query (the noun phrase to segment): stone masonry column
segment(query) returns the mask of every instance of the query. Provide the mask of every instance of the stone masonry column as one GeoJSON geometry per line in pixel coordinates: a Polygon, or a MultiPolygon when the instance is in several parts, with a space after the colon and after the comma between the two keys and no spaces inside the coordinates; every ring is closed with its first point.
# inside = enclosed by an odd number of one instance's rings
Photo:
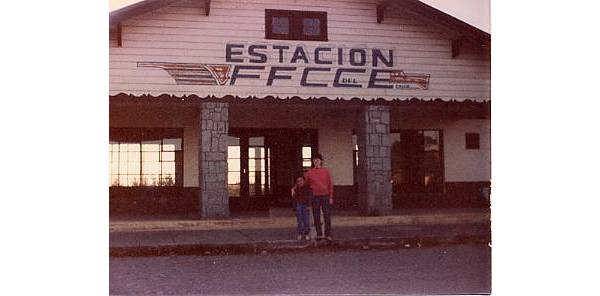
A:
{"type": "Polygon", "coordinates": [[[201,103],[200,118],[199,170],[200,204],[200,212],[202,218],[224,218],[229,217],[229,199],[227,185],[227,152],[228,118],[228,103],[220,103],[208,102],[206,103],[201,103]]]}
{"type": "Polygon", "coordinates": [[[379,106],[369,105],[362,108],[358,118],[357,131],[358,157],[358,190],[359,194],[358,199],[360,208],[362,213],[371,216],[376,216],[389,214],[392,209],[392,187],[390,182],[391,176],[391,154],[390,123],[390,110],[389,106],[379,106]]]}

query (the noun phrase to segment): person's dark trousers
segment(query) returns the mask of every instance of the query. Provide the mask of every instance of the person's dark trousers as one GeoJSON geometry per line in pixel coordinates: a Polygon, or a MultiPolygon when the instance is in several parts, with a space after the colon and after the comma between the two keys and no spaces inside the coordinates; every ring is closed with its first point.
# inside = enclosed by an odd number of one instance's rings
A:
{"type": "Polygon", "coordinates": [[[308,204],[304,203],[296,202],[295,205],[296,210],[297,226],[297,230],[299,235],[308,235],[310,230],[308,206],[308,204]]]}
{"type": "Polygon", "coordinates": [[[327,237],[331,236],[331,206],[329,202],[329,195],[323,196],[314,196],[312,203],[314,222],[316,230],[317,236],[322,236],[323,232],[322,231],[322,225],[320,216],[321,208],[323,211],[324,220],[325,226],[325,236],[327,237]]]}

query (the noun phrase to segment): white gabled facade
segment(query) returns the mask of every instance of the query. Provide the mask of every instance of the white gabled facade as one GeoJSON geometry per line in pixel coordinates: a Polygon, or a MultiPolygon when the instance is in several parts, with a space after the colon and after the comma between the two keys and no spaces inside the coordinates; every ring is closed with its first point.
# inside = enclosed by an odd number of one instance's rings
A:
{"type": "MultiPolygon", "coordinates": [[[[436,27],[392,7],[385,11],[385,19],[377,24],[377,0],[336,1],[210,0],[210,14],[206,16],[202,1],[187,0],[127,19],[121,23],[122,46],[117,45],[117,34],[111,34],[110,63],[110,94],[127,93],[136,95],[149,94],[197,95],[201,97],[232,95],[237,96],[322,97],[350,99],[356,97],[368,100],[375,98],[402,99],[418,98],[422,99],[469,100],[481,101],[490,100],[490,54],[463,47],[459,56],[452,58],[452,37],[436,27]],[[327,12],[328,30],[328,41],[265,40],[265,9],[276,9],[327,12]],[[239,72],[260,75],[260,79],[238,79],[234,85],[179,85],[164,69],[143,67],[143,62],[202,64],[219,64],[265,66],[265,70],[243,70],[239,72]],[[406,73],[429,75],[428,89],[385,89],[367,87],[373,69],[402,71],[406,73]],[[338,68],[364,69],[366,73],[342,73],[340,79],[350,79],[362,87],[331,87],[338,68]],[[327,84],[327,87],[299,87],[304,68],[315,66],[330,68],[330,72],[312,72],[309,77],[311,82],[327,84]],[[292,80],[275,80],[271,86],[266,85],[271,67],[296,67],[296,71],[278,72],[292,75],[292,80]],[[393,51],[393,66],[387,66],[380,62],[374,68],[372,60],[372,49],[381,51],[387,59],[389,51],[393,51]],[[266,46],[255,52],[266,54],[268,60],[264,63],[251,63],[247,48],[252,45],[266,46]],[[351,49],[362,49],[366,53],[364,66],[350,66],[349,55],[351,49]],[[334,62],[330,65],[315,65],[315,50],[318,46],[329,50],[318,53],[321,59],[334,62]],[[226,62],[226,44],[243,45],[233,49],[235,62],[226,62]],[[290,62],[297,47],[302,47],[308,59],[297,59],[295,63],[290,62]],[[289,46],[282,51],[283,59],[279,59],[280,52],[272,46],[289,46]],[[343,63],[339,63],[338,50],[342,50],[343,63]]],[[[361,51],[354,52],[356,62],[362,63],[361,51]]],[[[378,79],[388,78],[390,74],[380,73],[378,79]]]]}

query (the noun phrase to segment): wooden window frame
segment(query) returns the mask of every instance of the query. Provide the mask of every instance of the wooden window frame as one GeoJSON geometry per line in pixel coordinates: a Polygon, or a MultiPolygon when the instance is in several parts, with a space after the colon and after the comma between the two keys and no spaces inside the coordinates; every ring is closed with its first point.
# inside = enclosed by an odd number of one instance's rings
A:
{"type": "Polygon", "coordinates": [[[318,41],[328,41],[327,22],[327,12],[309,11],[279,10],[265,9],[265,39],[282,40],[318,41]],[[320,34],[315,36],[303,35],[303,20],[306,18],[315,18],[320,20],[320,34]],[[289,32],[288,34],[279,34],[273,33],[272,21],[273,17],[287,17],[290,19],[289,32]]]}
{"type": "MultiPolygon", "coordinates": [[[[143,128],[121,127],[111,127],[109,130],[109,141],[118,143],[125,142],[133,142],[142,144],[143,141],[154,140],[160,140],[159,161],[162,166],[162,154],[167,151],[163,150],[163,140],[169,138],[176,138],[181,139],[181,149],[174,151],[176,155],[175,161],[175,183],[170,185],[143,185],[141,184],[132,186],[114,185],[108,185],[112,188],[118,187],[122,188],[147,187],[159,188],[172,187],[183,187],[184,173],[184,165],[183,161],[184,155],[184,146],[183,129],[179,128],[143,128]]],[[[139,172],[140,182],[144,175],[142,170],[143,162],[142,157],[143,151],[140,149],[140,170],[139,172]]]]}
{"type": "Polygon", "coordinates": [[[480,133],[465,133],[465,149],[468,150],[480,150],[480,146],[481,140],[480,133]]]}

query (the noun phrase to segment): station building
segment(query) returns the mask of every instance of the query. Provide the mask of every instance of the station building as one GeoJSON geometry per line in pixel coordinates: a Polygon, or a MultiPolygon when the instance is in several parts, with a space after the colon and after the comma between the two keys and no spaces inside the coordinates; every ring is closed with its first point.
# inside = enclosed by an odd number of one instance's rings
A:
{"type": "Polygon", "coordinates": [[[237,212],[265,210],[290,205],[289,189],[297,176],[310,166],[311,155],[321,153],[333,175],[336,208],[360,211],[367,215],[384,215],[395,209],[423,207],[489,207],[490,170],[490,35],[417,0],[337,0],[333,1],[255,0],[191,0],[165,1],[145,0],[110,13],[110,91],[109,98],[110,214],[183,214],[206,218],[228,217],[237,212]]]}

